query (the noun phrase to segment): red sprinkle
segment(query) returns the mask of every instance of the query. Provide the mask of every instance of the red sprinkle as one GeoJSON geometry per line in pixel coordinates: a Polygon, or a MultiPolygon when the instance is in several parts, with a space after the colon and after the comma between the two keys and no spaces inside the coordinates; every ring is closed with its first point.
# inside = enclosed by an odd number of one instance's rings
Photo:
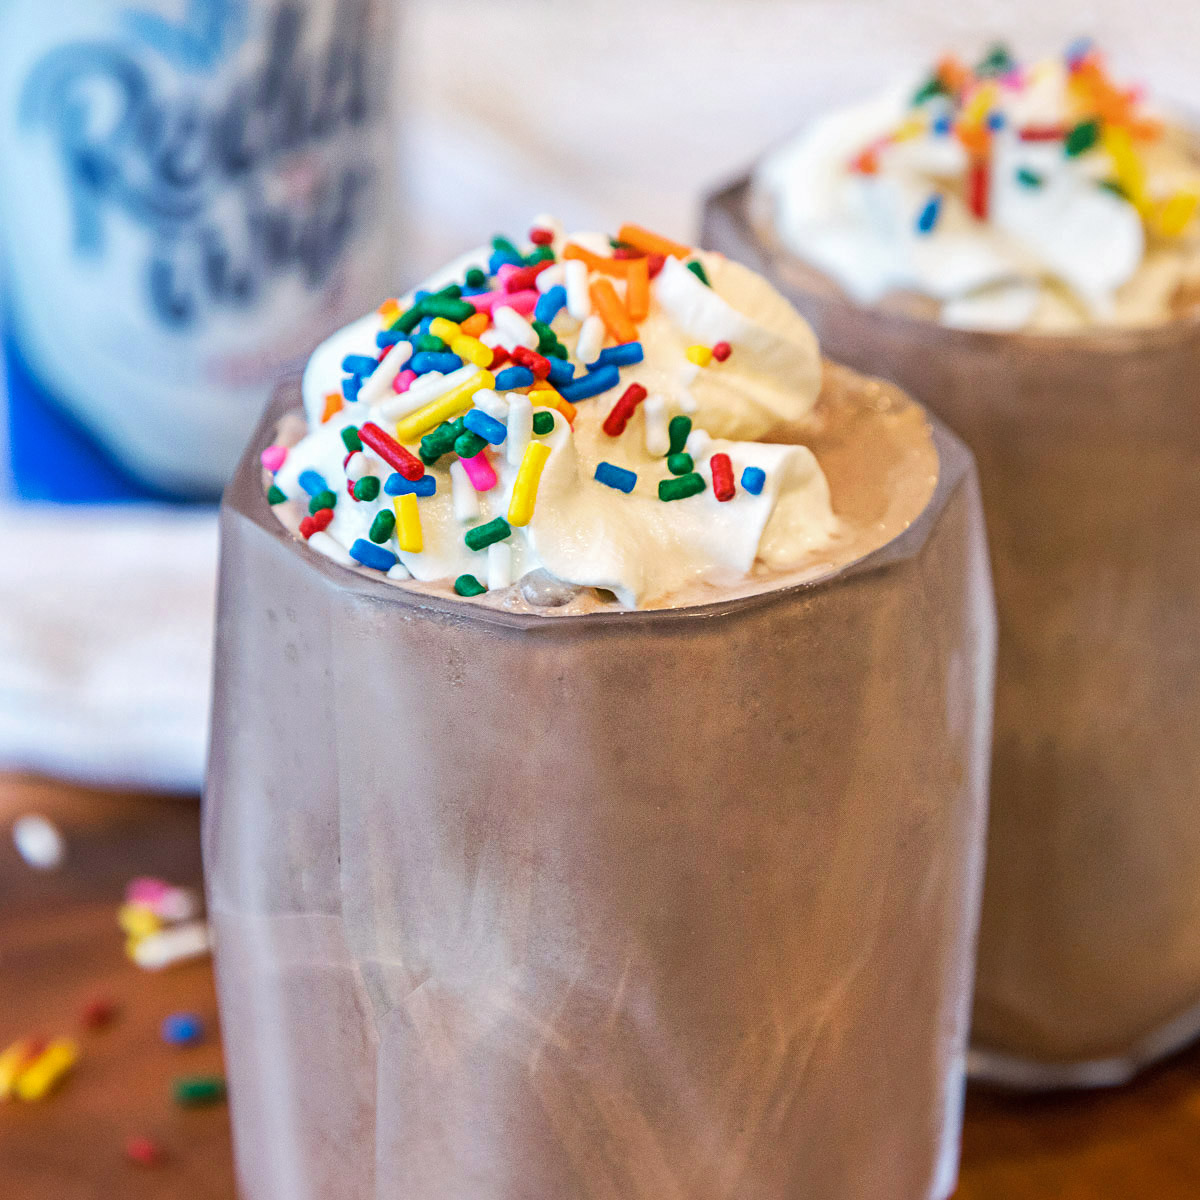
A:
{"type": "Polygon", "coordinates": [[[645,257],[645,253],[631,246],[618,246],[613,249],[612,258],[619,260],[630,260],[645,257]]]}
{"type": "Polygon", "coordinates": [[[98,1030],[106,1027],[114,1021],[117,1013],[117,1006],[114,1001],[106,997],[97,997],[88,1002],[82,1011],[81,1018],[84,1027],[91,1030],[98,1030]]]}
{"type": "Polygon", "coordinates": [[[656,278],[663,268],[667,256],[663,254],[653,253],[648,255],[649,263],[649,275],[651,279],[656,278]]]}
{"type": "Polygon", "coordinates": [[[721,340],[712,347],[713,358],[720,362],[726,361],[731,356],[731,347],[729,343],[721,340]]]}
{"type": "Polygon", "coordinates": [[[366,422],[359,429],[360,440],[371,447],[380,457],[406,479],[415,482],[424,475],[425,469],[421,461],[373,422],[366,422]]]}
{"type": "Polygon", "coordinates": [[[550,364],[547,358],[523,346],[517,346],[512,350],[511,355],[513,361],[531,370],[536,378],[545,380],[549,375],[550,364]]]}
{"type": "Polygon", "coordinates": [[[711,456],[710,463],[714,494],[718,501],[728,501],[734,498],[735,492],[733,470],[730,457],[724,453],[718,453],[711,456]]]}
{"type": "Polygon", "coordinates": [[[494,372],[499,367],[509,360],[509,353],[504,347],[500,346],[493,347],[493,355],[492,360],[489,366],[489,370],[494,372]]]}
{"type": "Polygon", "coordinates": [[[1018,135],[1020,140],[1028,142],[1040,142],[1065,140],[1068,131],[1065,127],[1057,126],[1037,126],[1035,127],[1026,127],[1019,130],[1018,135]]]}
{"type": "Polygon", "coordinates": [[[125,1154],[128,1160],[142,1166],[151,1167],[159,1165],[163,1160],[164,1155],[159,1145],[149,1138],[145,1137],[130,1137],[125,1144],[125,1154]]]}
{"type": "Polygon", "coordinates": [[[603,423],[603,430],[610,437],[620,436],[624,431],[636,408],[647,396],[647,391],[641,384],[633,383],[627,389],[614,406],[603,423]]]}
{"type": "Polygon", "coordinates": [[[554,235],[551,230],[536,227],[530,230],[529,235],[531,242],[538,246],[549,245],[553,243],[554,235]]]}
{"type": "Polygon", "coordinates": [[[983,158],[975,158],[970,165],[966,182],[966,197],[968,208],[978,220],[986,220],[988,216],[990,185],[990,168],[987,160],[983,158]]]}
{"type": "Polygon", "coordinates": [[[503,289],[507,294],[530,289],[534,287],[538,275],[549,267],[555,264],[547,260],[536,264],[520,268],[507,275],[503,285],[503,289]]]}
{"type": "Polygon", "coordinates": [[[312,516],[306,516],[300,521],[299,531],[302,536],[307,540],[317,531],[317,527],[312,516]]]}

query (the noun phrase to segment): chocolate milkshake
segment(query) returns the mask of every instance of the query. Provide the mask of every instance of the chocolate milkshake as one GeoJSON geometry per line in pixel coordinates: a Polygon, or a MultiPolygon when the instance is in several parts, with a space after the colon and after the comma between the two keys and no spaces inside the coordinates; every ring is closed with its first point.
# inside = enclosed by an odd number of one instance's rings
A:
{"type": "Polygon", "coordinates": [[[1200,362],[1200,317],[1196,310],[1200,233],[1194,216],[1200,178],[1186,131],[1151,110],[1139,91],[1115,85],[1094,48],[1075,46],[1060,60],[1026,67],[998,49],[971,68],[953,60],[888,97],[818,123],[706,205],[705,239],[770,277],[812,322],[827,353],[913,390],[965,437],[979,463],[997,585],[1000,649],[989,849],[974,1022],[974,1070],[985,1077],[1030,1087],[1118,1082],[1200,1030],[1200,907],[1191,881],[1200,870],[1200,838],[1193,817],[1195,779],[1200,768],[1200,648],[1194,635],[1200,590],[1200,410],[1190,397],[1200,362]]]}
{"type": "Polygon", "coordinates": [[[520,245],[504,239],[334,337],[314,355],[301,386],[278,394],[226,495],[205,851],[241,1185],[248,1200],[407,1197],[411,1200],[796,1197],[940,1200],[953,1191],[982,846],[994,627],[971,456],[899,389],[823,362],[811,330],[767,283],[738,265],[626,226],[614,240],[564,233],[543,219],[520,245]]]}

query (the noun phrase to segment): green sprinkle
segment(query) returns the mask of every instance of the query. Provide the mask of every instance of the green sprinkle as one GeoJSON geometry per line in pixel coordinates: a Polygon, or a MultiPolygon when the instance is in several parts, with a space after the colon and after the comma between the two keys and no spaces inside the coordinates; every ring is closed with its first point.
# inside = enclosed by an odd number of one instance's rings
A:
{"type": "Polygon", "coordinates": [[[544,261],[554,261],[555,257],[554,251],[552,247],[548,245],[536,246],[524,259],[526,265],[536,265],[544,261]]]}
{"type": "Polygon", "coordinates": [[[1131,198],[1126,188],[1118,181],[1114,179],[1107,179],[1098,181],[1098,186],[1103,189],[1108,191],[1126,201],[1131,201],[1131,198]]]}
{"type": "Polygon", "coordinates": [[[319,510],[328,508],[331,509],[335,507],[337,500],[336,494],[330,490],[323,490],[312,497],[309,504],[309,513],[314,514],[319,510]]]}
{"type": "Polygon", "coordinates": [[[460,432],[454,424],[446,422],[439,426],[434,430],[420,439],[420,450],[423,461],[428,465],[432,465],[430,459],[434,462],[443,455],[453,450],[455,442],[460,432]]]}
{"type": "Polygon", "coordinates": [[[452,299],[459,299],[462,295],[462,289],[460,285],[451,283],[433,293],[433,297],[442,297],[452,299]]]}
{"type": "Polygon", "coordinates": [[[683,452],[688,438],[692,430],[692,421],[690,417],[683,415],[678,415],[671,419],[668,426],[669,440],[669,454],[673,455],[683,452]]]}
{"type": "Polygon", "coordinates": [[[418,449],[418,456],[423,464],[427,467],[432,467],[441,459],[442,453],[432,453],[423,446],[418,449]]]}
{"type": "Polygon", "coordinates": [[[390,328],[394,332],[411,333],[417,326],[426,314],[425,311],[426,299],[415,304],[397,318],[390,328]]]}
{"type": "Polygon", "coordinates": [[[485,593],[487,589],[473,574],[462,574],[455,580],[454,589],[457,594],[464,597],[475,597],[485,593]]]}
{"type": "Polygon", "coordinates": [[[373,501],[378,497],[381,486],[379,478],[373,475],[365,475],[353,484],[353,491],[355,499],[361,501],[373,501]]]}
{"type": "Polygon", "coordinates": [[[380,544],[388,540],[394,530],[395,518],[391,510],[381,509],[377,514],[373,521],[369,531],[369,537],[371,541],[380,544]]]}
{"type": "Polygon", "coordinates": [[[500,516],[485,524],[474,528],[466,533],[464,539],[468,548],[474,551],[482,550],[492,544],[508,538],[511,534],[511,528],[507,521],[500,516]]]}
{"type": "Polygon", "coordinates": [[[1072,128],[1067,135],[1064,145],[1065,152],[1068,157],[1077,157],[1090,149],[1098,142],[1100,129],[1099,122],[1095,120],[1090,120],[1079,123],[1072,128]]]}
{"type": "Polygon", "coordinates": [[[690,271],[705,285],[711,287],[711,283],[703,266],[699,261],[693,260],[686,263],[686,268],[690,271]]]}
{"type": "Polygon", "coordinates": [[[465,281],[467,286],[473,288],[483,287],[487,281],[487,276],[485,272],[478,267],[472,267],[466,272],[465,281]]]}
{"type": "Polygon", "coordinates": [[[534,434],[541,436],[549,433],[553,430],[555,422],[552,414],[544,411],[538,411],[533,416],[532,429],[534,434]]]}
{"type": "Polygon", "coordinates": [[[1002,75],[1012,70],[1015,65],[1015,61],[1008,47],[1003,43],[996,43],[989,50],[985,56],[975,68],[975,75],[983,77],[1002,75]]]}
{"type": "Polygon", "coordinates": [[[285,502],[287,497],[283,491],[276,485],[272,484],[269,489],[267,495],[268,501],[271,506],[285,502]]]}
{"type": "MultiPolygon", "coordinates": [[[[473,305],[466,301],[448,296],[440,295],[429,297],[422,301],[418,307],[423,309],[423,315],[434,317],[443,317],[454,322],[461,322],[474,315],[476,310],[473,305]]],[[[419,317],[412,327],[419,323],[419,317]]]]}
{"type": "Polygon", "coordinates": [[[705,481],[698,473],[691,473],[680,477],[661,480],[658,485],[658,493],[661,501],[673,501],[699,494],[705,490],[705,481]]]}
{"type": "Polygon", "coordinates": [[[488,444],[486,440],[473,432],[468,430],[459,435],[454,443],[454,452],[461,458],[472,458],[479,454],[488,444]]]}
{"type": "Polygon", "coordinates": [[[446,349],[446,344],[441,338],[431,334],[426,334],[419,337],[414,344],[414,350],[418,352],[427,352],[440,353],[446,349]]]}
{"type": "Polygon", "coordinates": [[[192,1076],[175,1079],[172,1086],[173,1099],[178,1105],[189,1107],[213,1104],[222,1101],[226,1094],[225,1080],[218,1076],[192,1076]]]}
{"type": "Polygon", "coordinates": [[[503,236],[498,235],[492,239],[491,243],[493,250],[517,256],[518,258],[522,257],[514,243],[509,239],[503,236]]]}
{"type": "Polygon", "coordinates": [[[340,436],[347,451],[351,453],[361,451],[363,447],[359,434],[358,428],[353,426],[346,426],[341,431],[340,436]]]}
{"type": "Polygon", "coordinates": [[[539,351],[546,356],[567,360],[569,356],[566,348],[560,341],[551,346],[549,346],[543,351],[539,351]]]}
{"type": "Polygon", "coordinates": [[[1018,182],[1027,187],[1032,188],[1037,188],[1042,186],[1044,181],[1042,176],[1026,167],[1022,167],[1017,170],[1016,175],[1018,182]]]}
{"type": "Polygon", "coordinates": [[[922,85],[914,95],[911,102],[914,105],[920,105],[933,98],[946,94],[946,88],[938,76],[933,75],[922,85]]]}
{"type": "Polygon", "coordinates": [[[692,456],[684,451],[668,455],[667,462],[668,469],[673,475],[682,476],[693,471],[694,463],[692,456]]]}

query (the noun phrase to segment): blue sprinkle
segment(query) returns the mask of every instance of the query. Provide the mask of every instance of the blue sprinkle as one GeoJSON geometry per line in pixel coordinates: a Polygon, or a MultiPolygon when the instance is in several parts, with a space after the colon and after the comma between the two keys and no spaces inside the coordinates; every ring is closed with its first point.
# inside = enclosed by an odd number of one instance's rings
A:
{"type": "Polygon", "coordinates": [[[510,264],[519,267],[525,265],[520,255],[504,250],[495,250],[491,255],[488,262],[488,274],[494,276],[498,273],[499,267],[506,264],[510,264]]]}
{"type": "Polygon", "coordinates": [[[554,357],[549,357],[550,368],[548,378],[550,382],[557,386],[569,383],[575,378],[575,366],[567,360],[554,357]]]}
{"type": "Polygon", "coordinates": [[[349,552],[352,558],[363,565],[384,572],[390,570],[398,561],[397,556],[390,551],[363,538],[359,538],[353,544],[349,552]]]}
{"type": "Polygon", "coordinates": [[[568,302],[565,286],[557,285],[549,289],[539,299],[535,307],[534,314],[535,319],[549,325],[568,302]]]}
{"type": "Polygon", "coordinates": [[[422,300],[427,298],[433,294],[428,289],[419,289],[413,293],[413,301],[414,305],[422,300]]]}
{"type": "Polygon", "coordinates": [[[436,478],[432,475],[427,473],[416,481],[411,481],[405,478],[398,473],[392,473],[385,482],[384,489],[386,494],[393,496],[412,494],[422,498],[427,498],[436,494],[436,478]]]}
{"type": "Polygon", "coordinates": [[[495,376],[495,385],[498,390],[512,390],[533,385],[535,377],[532,371],[525,367],[519,366],[513,366],[502,370],[495,376]]]}
{"type": "Polygon", "coordinates": [[[610,463],[602,461],[596,467],[594,477],[598,482],[628,494],[632,492],[637,482],[637,476],[635,472],[622,468],[610,463]]]}
{"type": "Polygon", "coordinates": [[[1094,44],[1092,38],[1084,36],[1076,39],[1070,43],[1066,49],[1064,56],[1068,64],[1075,66],[1089,54],[1094,44]]]}
{"type": "Polygon", "coordinates": [[[464,426],[472,432],[483,438],[492,445],[499,445],[504,441],[507,435],[506,426],[479,408],[473,408],[466,413],[463,419],[464,426]]]}
{"type": "Polygon", "coordinates": [[[322,475],[313,469],[306,469],[299,474],[298,483],[311,497],[321,492],[331,490],[322,475]]]}
{"type": "Polygon", "coordinates": [[[558,390],[564,398],[573,402],[595,396],[619,385],[620,375],[618,367],[610,363],[598,366],[581,377],[561,386],[558,390]]]}
{"type": "Polygon", "coordinates": [[[988,129],[992,131],[999,131],[1006,127],[1007,121],[1003,112],[997,111],[993,111],[988,114],[986,122],[988,129]]]}
{"type": "Polygon", "coordinates": [[[432,352],[427,351],[414,354],[407,365],[418,375],[433,371],[438,371],[444,374],[448,374],[459,369],[463,366],[463,360],[457,355],[447,352],[432,352]]]}
{"type": "Polygon", "coordinates": [[[190,1045],[202,1041],[205,1033],[203,1021],[197,1014],[180,1012],[164,1018],[161,1027],[161,1035],[164,1041],[173,1045],[190,1045]]]}
{"type": "Polygon", "coordinates": [[[765,484],[766,477],[764,471],[757,467],[746,467],[743,472],[741,478],[741,486],[747,492],[753,495],[760,495],[765,484]]]}
{"type": "Polygon", "coordinates": [[[352,402],[356,401],[363,385],[364,380],[361,376],[351,375],[344,378],[342,382],[342,391],[345,399],[352,402]]]}
{"type": "Polygon", "coordinates": [[[630,342],[607,348],[601,351],[595,364],[621,366],[632,365],[643,361],[644,355],[642,344],[638,342],[630,342]]]}
{"type": "Polygon", "coordinates": [[[921,211],[917,219],[916,226],[917,232],[928,235],[936,225],[940,212],[943,197],[939,194],[934,194],[927,202],[921,211]]]}
{"type": "Polygon", "coordinates": [[[952,120],[950,116],[945,115],[936,119],[933,124],[932,129],[934,133],[940,136],[945,136],[950,134],[952,130],[952,120]]]}
{"type": "Polygon", "coordinates": [[[359,376],[365,376],[371,374],[378,365],[376,359],[365,355],[350,354],[343,359],[342,368],[347,373],[359,376]]]}
{"type": "Polygon", "coordinates": [[[389,348],[406,339],[406,335],[398,330],[384,330],[376,334],[376,344],[381,349],[389,348]]]}
{"type": "Polygon", "coordinates": [[[410,336],[410,340],[430,333],[434,317],[426,317],[421,320],[416,328],[410,336]]]}

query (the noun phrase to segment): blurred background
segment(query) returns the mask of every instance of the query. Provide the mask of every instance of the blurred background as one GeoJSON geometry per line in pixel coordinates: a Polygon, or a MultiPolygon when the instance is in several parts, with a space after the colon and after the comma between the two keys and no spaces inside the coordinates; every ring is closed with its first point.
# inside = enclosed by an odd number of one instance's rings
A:
{"type": "MultiPolygon", "coordinates": [[[[379,105],[370,119],[348,121],[332,152],[340,164],[357,155],[374,169],[369,207],[361,211],[344,262],[327,263],[319,301],[284,292],[224,315],[221,329],[145,326],[125,316],[172,219],[150,203],[204,190],[169,176],[186,174],[186,114],[169,70],[155,79],[180,126],[116,180],[80,148],[102,139],[81,104],[95,80],[76,86],[71,70],[111,71],[104,63],[57,64],[30,102],[27,74],[61,43],[134,37],[219,92],[225,55],[254,59],[257,0],[64,0],[55,6],[0,0],[0,329],[6,330],[0,393],[7,406],[0,486],[0,788],[7,823],[30,811],[49,813],[67,837],[62,867],[89,915],[62,906],[62,889],[5,843],[0,860],[0,1009],[0,1042],[20,1033],[7,1019],[28,966],[48,995],[83,1003],[77,979],[44,967],[48,935],[54,962],[81,950],[80,936],[113,923],[101,896],[143,869],[195,883],[194,802],[203,778],[217,537],[214,496],[275,377],[298,365],[318,337],[496,232],[523,233],[536,213],[553,212],[570,228],[610,229],[631,220],[684,240],[696,234],[701,198],[815,113],[860,95],[952,48],[971,54],[1000,38],[1025,57],[1055,52],[1082,33],[1097,37],[1121,78],[1145,79],[1160,97],[1200,105],[1200,5],[1175,2],[1148,8],[1131,0],[924,3],[914,0],[414,0],[372,13],[366,86],[379,105]],[[140,236],[114,232],[99,273],[79,258],[95,195],[125,188],[122,205],[146,204],[140,236]],[[150,439],[135,406],[144,401],[158,432],[150,439]],[[197,402],[191,384],[216,398],[197,402]]],[[[1064,1100],[1035,1134],[1024,1121],[1028,1105],[974,1098],[969,1113],[965,1197],[1200,1196],[1200,1062],[1169,1065],[1121,1097],[1064,1100]]],[[[119,1147],[100,1175],[60,1146],[53,1154],[26,1114],[17,1138],[0,1110],[0,1193],[22,1197],[35,1169],[56,1182],[55,1196],[109,1197],[121,1183],[119,1147]]],[[[170,1131],[188,1173],[156,1184],[145,1195],[229,1196],[227,1136],[217,1124],[170,1131]]],[[[349,20],[354,0],[295,0],[317,22],[349,20]]],[[[183,975],[175,999],[211,1006],[207,978],[183,975]]],[[[135,1123],[113,1119],[98,1093],[91,1116],[120,1139],[135,1123]]],[[[156,276],[164,312],[180,297],[156,276]]]]}

